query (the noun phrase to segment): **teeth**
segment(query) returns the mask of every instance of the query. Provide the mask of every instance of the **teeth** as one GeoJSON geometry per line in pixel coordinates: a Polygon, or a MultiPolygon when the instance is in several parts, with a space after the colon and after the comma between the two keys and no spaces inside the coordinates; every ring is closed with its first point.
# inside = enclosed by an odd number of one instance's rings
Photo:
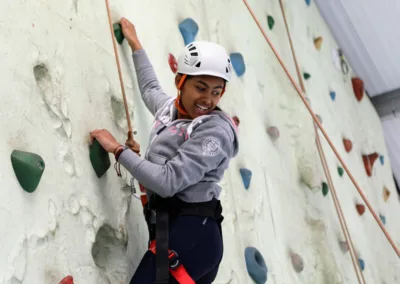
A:
{"type": "Polygon", "coordinates": [[[207,107],[206,107],[196,104],[197,107],[203,110],[207,110],[209,108],[207,107]]]}

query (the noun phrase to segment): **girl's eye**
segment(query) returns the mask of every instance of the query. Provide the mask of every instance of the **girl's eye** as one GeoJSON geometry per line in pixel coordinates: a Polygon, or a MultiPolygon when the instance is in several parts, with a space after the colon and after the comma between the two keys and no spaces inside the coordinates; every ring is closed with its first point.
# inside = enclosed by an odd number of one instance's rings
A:
{"type": "Polygon", "coordinates": [[[205,88],[197,86],[195,87],[201,92],[205,91],[205,88]]]}
{"type": "Polygon", "coordinates": [[[219,96],[220,94],[220,92],[213,92],[214,97],[215,96],[219,96]]]}

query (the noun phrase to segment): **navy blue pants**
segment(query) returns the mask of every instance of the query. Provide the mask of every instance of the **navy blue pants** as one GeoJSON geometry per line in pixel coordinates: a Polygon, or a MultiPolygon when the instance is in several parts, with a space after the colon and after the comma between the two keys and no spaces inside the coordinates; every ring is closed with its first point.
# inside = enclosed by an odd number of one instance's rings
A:
{"type": "MultiPolygon", "coordinates": [[[[186,269],[188,273],[196,283],[203,284],[208,284],[213,282],[216,277],[221,259],[223,254],[223,244],[221,235],[218,224],[214,219],[196,216],[181,216],[170,222],[169,241],[169,249],[176,251],[182,264],[186,269]]],[[[156,273],[156,257],[148,250],[143,257],[134,275],[129,284],[154,284],[156,273]]],[[[170,274],[170,279],[169,283],[178,283],[170,274]]]]}

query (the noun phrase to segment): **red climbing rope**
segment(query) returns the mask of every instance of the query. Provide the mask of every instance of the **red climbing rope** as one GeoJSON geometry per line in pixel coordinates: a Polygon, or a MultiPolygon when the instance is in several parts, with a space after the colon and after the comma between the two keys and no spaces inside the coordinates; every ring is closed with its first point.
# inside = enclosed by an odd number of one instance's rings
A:
{"type": "MultiPolygon", "coordinates": [[[[314,122],[314,129],[316,137],[317,146],[321,160],[327,180],[329,187],[331,190],[335,207],[339,220],[344,236],[348,245],[349,245],[350,253],[354,269],[356,273],[359,284],[360,283],[366,283],[356,255],[353,243],[347,225],[337,194],[336,190],[334,186],[323,149],[316,124],[314,122]],[[361,282],[360,275],[363,281],[361,282]]],[[[285,10],[283,4],[283,0],[279,0],[287,33],[296,69],[299,81],[302,89],[305,94],[306,92],[303,80],[301,75],[300,70],[294,48],[292,41],[290,32],[286,17],[285,10]]]]}
{"type": "Polygon", "coordinates": [[[303,95],[301,90],[298,86],[286,67],[282,59],[277,52],[255,15],[251,8],[247,2],[247,0],[242,0],[253,18],[277,59],[287,75],[289,79],[311,115],[315,123],[318,127],[322,133],[346,172],[354,185],[376,221],[389,242],[395,251],[399,258],[400,256],[400,251],[381,221],[378,215],[377,215],[353,176],[345,163],[336,149],[331,140],[319,121],[316,115],[312,110],[310,106],[303,95]]]}

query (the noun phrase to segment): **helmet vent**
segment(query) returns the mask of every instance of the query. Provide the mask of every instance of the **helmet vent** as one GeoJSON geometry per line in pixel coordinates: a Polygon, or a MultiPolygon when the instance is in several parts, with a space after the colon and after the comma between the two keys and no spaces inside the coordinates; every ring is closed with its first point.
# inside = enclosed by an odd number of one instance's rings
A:
{"type": "Polygon", "coordinates": [[[194,65],[199,68],[201,66],[201,62],[198,62],[198,64],[194,65]]]}

